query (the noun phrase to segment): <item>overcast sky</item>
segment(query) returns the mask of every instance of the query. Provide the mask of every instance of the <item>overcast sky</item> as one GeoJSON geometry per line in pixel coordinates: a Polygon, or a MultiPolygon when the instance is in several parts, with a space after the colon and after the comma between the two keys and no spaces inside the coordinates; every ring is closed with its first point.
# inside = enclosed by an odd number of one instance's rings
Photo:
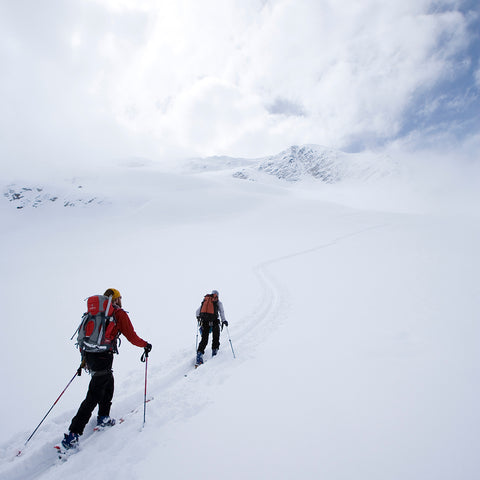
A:
{"type": "Polygon", "coordinates": [[[350,151],[376,149],[392,144],[417,148],[442,145],[474,151],[479,147],[480,75],[480,9],[478,1],[428,0],[109,0],[0,0],[0,87],[2,104],[0,150],[3,163],[25,164],[50,160],[58,162],[97,162],[119,157],[142,156],[158,160],[165,157],[221,154],[254,157],[277,153],[292,144],[314,143],[350,151]]]}

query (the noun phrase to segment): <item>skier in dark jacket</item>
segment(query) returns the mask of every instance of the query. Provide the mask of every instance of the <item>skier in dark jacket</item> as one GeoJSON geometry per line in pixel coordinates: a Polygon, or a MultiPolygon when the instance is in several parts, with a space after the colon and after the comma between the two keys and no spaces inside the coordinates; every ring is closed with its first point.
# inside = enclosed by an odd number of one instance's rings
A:
{"type": "Polygon", "coordinates": [[[222,322],[222,326],[228,326],[228,323],[226,319],[222,302],[219,299],[219,294],[217,290],[213,290],[211,294],[206,295],[200,306],[196,312],[196,317],[200,327],[201,335],[201,340],[197,350],[196,364],[197,366],[203,363],[203,357],[208,341],[210,331],[212,331],[212,357],[217,354],[220,344],[220,325],[219,314],[222,322]],[[207,312],[205,306],[211,301],[213,308],[211,312],[207,312]]]}
{"type": "MultiPolygon", "coordinates": [[[[109,417],[114,390],[114,379],[112,370],[113,358],[113,350],[104,352],[84,352],[82,364],[91,374],[91,379],[86,397],[80,406],[69,427],[69,433],[64,435],[62,444],[65,449],[75,448],[78,444],[78,439],[83,433],[85,427],[89,420],[94,409],[98,404],[97,426],[102,428],[115,425],[115,420],[109,417]]],[[[114,309],[113,315],[115,322],[115,327],[111,333],[112,337],[116,338],[122,333],[133,345],[143,348],[147,354],[151,351],[152,345],[148,343],[137,335],[126,311],[122,309],[122,298],[120,292],[115,289],[108,289],[103,295],[112,298],[112,305],[114,309]]]]}

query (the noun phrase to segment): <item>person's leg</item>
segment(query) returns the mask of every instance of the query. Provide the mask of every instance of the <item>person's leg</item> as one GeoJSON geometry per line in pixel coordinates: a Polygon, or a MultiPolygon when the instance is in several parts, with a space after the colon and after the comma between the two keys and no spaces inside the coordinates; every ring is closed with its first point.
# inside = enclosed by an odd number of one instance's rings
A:
{"type": "Polygon", "coordinates": [[[208,321],[202,321],[202,335],[200,343],[198,347],[197,352],[202,354],[203,355],[205,351],[205,349],[208,343],[209,333],[210,329],[208,321]]]}
{"type": "Polygon", "coordinates": [[[98,403],[98,417],[104,417],[109,416],[114,392],[114,379],[113,374],[111,371],[106,374],[102,376],[101,380],[102,386],[101,397],[98,403]]]}
{"type": "Polygon", "coordinates": [[[213,325],[212,336],[212,352],[214,352],[218,351],[220,344],[220,327],[219,322],[217,322],[213,325]]]}
{"type": "Polygon", "coordinates": [[[98,379],[101,378],[94,375],[90,382],[86,397],[80,406],[76,414],[73,418],[68,431],[82,435],[85,427],[89,420],[94,409],[101,399],[102,393],[102,386],[98,379]]]}

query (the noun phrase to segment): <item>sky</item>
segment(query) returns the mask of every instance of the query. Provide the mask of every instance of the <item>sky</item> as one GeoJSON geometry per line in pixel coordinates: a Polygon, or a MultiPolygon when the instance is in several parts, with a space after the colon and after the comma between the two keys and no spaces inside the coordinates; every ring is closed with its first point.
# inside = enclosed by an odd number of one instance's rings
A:
{"type": "Polygon", "coordinates": [[[476,157],[480,140],[479,101],[480,77],[480,8],[475,1],[445,0],[364,1],[328,0],[81,0],[5,0],[0,3],[0,93],[2,105],[0,153],[4,167],[29,169],[49,162],[56,166],[104,162],[113,158],[140,157],[156,160],[195,156],[222,155],[258,157],[277,153],[291,145],[313,143],[348,151],[374,150],[394,146],[412,150],[430,148],[450,151],[476,157]]]}

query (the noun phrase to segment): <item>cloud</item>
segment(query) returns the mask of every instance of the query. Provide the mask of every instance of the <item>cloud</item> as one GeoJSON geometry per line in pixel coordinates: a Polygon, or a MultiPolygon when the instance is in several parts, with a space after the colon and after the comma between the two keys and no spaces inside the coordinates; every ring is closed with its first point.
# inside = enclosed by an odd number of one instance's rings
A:
{"type": "Polygon", "coordinates": [[[291,144],[318,143],[346,149],[374,147],[406,136],[422,139],[417,130],[449,129],[449,123],[462,124],[470,132],[478,127],[473,121],[461,123],[463,117],[473,118],[472,104],[478,101],[478,53],[474,39],[479,20],[475,10],[455,1],[411,0],[399,2],[328,0],[195,0],[159,1],[67,0],[61,3],[44,0],[40,9],[29,9],[29,2],[9,0],[0,7],[2,34],[0,60],[6,73],[0,81],[1,94],[5,108],[0,123],[7,141],[2,143],[2,155],[51,158],[99,158],[127,153],[144,156],[225,154],[258,156],[274,153],[291,144]]]}
{"type": "Polygon", "coordinates": [[[213,155],[217,151],[212,149],[212,145],[216,145],[215,149],[226,149],[236,137],[244,135],[251,126],[252,119],[264,118],[265,114],[263,107],[257,100],[249,98],[234,84],[220,80],[215,77],[205,77],[192,84],[190,88],[184,89],[175,99],[171,107],[172,113],[165,116],[168,122],[173,121],[173,129],[164,121],[161,130],[175,136],[180,144],[194,145],[203,151],[213,155]]]}
{"type": "Polygon", "coordinates": [[[281,115],[304,116],[305,114],[304,107],[287,99],[280,97],[276,97],[271,104],[266,106],[268,112],[272,114],[281,115]]]}

